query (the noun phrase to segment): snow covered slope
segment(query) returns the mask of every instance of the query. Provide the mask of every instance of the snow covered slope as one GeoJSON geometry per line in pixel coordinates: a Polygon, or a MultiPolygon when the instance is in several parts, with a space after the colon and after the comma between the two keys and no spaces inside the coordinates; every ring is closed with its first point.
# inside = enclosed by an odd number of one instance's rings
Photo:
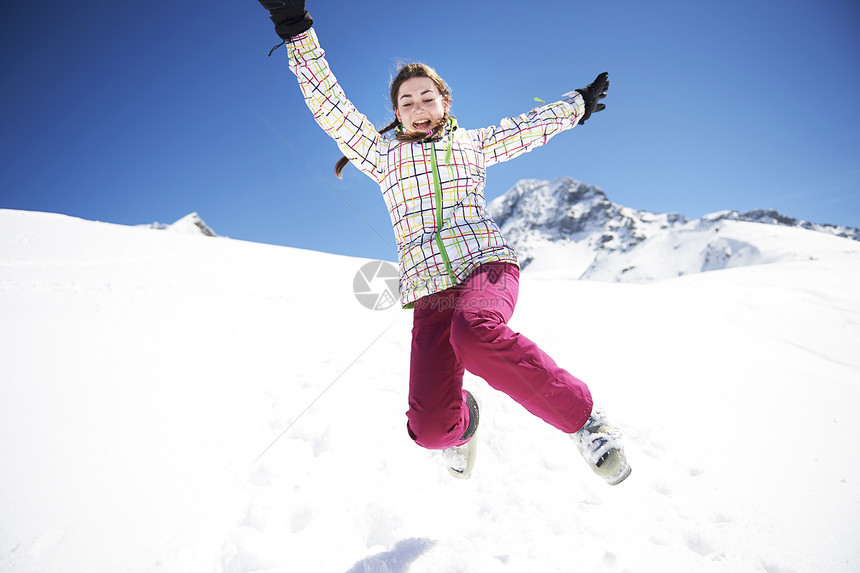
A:
{"type": "Polygon", "coordinates": [[[759,210],[741,214],[735,211],[723,211],[693,221],[677,213],[657,214],[625,207],[610,202],[601,189],[565,177],[551,181],[522,180],[504,195],[491,202],[488,207],[508,240],[516,247],[521,264],[530,272],[551,272],[574,278],[616,282],[644,282],[726,268],[783,261],[799,261],[814,258],[823,250],[841,249],[849,253],[858,245],[838,238],[860,240],[860,229],[816,224],[787,217],[773,211],[759,210]]]}
{"type": "MultiPolygon", "coordinates": [[[[534,338],[558,361],[591,385],[594,395],[624,432],[634,475],[615,489],[605,485],[589,471],[569,440],[472,376],[465,382],[483,398],[481,452],[474,476],[463,483],[448,476],[438,454],[416,447],[404,431],[411,313],[401,310],[369,311],[352,294],[353,278],[365,260],[216,238],[97,223],[51,214],[0,210],[0,571],[11,573],[262,572],[404,573],[589,572],[853,573],[860,569],[860,417],[860,253],[822,242],[812,259],[780,261],[641,284],[585,282],[526,272],[512,326],[534,338]]],[[[783,246],[805,254],[807,232],[789,228],[783,246]]]]}

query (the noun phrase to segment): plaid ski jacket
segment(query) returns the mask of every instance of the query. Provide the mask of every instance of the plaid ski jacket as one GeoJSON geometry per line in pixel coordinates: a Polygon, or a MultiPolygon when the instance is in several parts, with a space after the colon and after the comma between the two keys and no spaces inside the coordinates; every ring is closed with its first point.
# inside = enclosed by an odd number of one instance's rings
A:
{"type": "Polygon", "coordinates": [[[290,69],[296,74],[306,102],[318,124],[332,137],[352,164],[379,184],[394,228],[399,261],[401,303],[407,307],[420,298],[460,283],[483,263],[502,261],[517,264],[516,256],[486,212],[484,193],[487,166],[513,158],[543,144],[555,134],[574,127],[585,112],[582,97],[576,92],[567,93],[561,101],[544,105],[518,117],[503,119],[498,126],[471,130],[460,129],[452,117],[438,138],[411,143],[385,137],[349,101],[329,68],[315,33],[313,29],[287,42],[290,69]]]}

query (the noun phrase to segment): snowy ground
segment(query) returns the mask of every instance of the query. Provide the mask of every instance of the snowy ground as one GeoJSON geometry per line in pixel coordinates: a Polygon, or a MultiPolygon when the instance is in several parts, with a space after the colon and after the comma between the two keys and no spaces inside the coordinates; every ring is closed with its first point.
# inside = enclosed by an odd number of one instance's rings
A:
{"type": "MultiPolygon", "coordinates": [[[[0,210],[0,571],[12,573],[224,572],[440,573],[551,572],[857,572],[860,567],[860,254],[849,240],[811,260],[736,268],[644,284],[577,282],[544,273],[525,273],[513,327],[535,339],[563,365],[585,381],[624,433],[634,475],[613,489],[592,475],[569,440],[472,376],[466,384],[483,398],[479,460],[473,479],[457,482],[446,473],[438,454],[413,446],[405,431],[410,312],[396,309],[371,312],[356,302],[351,284],[363,260],[230,240],[90,222],[57,215],[0,210]]],[[[792,230],[799,243],[812,231],[792,230]]]]}

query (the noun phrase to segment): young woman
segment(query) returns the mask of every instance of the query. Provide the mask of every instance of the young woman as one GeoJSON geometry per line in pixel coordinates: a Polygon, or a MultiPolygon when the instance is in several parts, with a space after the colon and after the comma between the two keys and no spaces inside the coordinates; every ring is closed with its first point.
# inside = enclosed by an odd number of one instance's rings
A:
{"type": "Polygon", "coordinates": [[[379,184],[393,224],[398,248],[401,302],[405,308],[414,308],[407,427],[410,437],[421,447],[441,450],[453,476],[469,477],[475,460],[479,407],[474,395],[462,389],[465,369],[482,378],[492,387],[506,393],[532,413],[572,437],[591,468],[613,486],[631,474],[616,430],[594,406],[587,385],[560,367],[530,340],[506,326],[516,305],[519,273],[515,254],[485,210],[484,188],[487,168],[544,144],[551,136],[574,127],[605,107],[601,101],[609,84],[606,72],[585,88],[566,94],[561,101],[543,105],[522,116],[502,120],[498,126],[464,131],[451,114],[451,91],[433,69],[423,64],[410,64],[401,69],[391,84],[390,97],[396,120],[379,132],[346,97],[327,64],[303,1],[260,0],[286,45],[290,67],[319,126],[334,139],[345,156],[336,166],[337,177],[348,161],[379,184]],[[393,129],[393,138],[382,136],[393,129]]]}

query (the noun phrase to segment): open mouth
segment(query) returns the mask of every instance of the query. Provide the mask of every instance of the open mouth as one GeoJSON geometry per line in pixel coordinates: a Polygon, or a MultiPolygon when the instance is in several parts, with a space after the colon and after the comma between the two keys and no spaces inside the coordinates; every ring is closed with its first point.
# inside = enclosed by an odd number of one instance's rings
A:
{"type": "Polygon", "coordinates": [[[429,131],[432,125],[432,121],[428,119],[429,120],[425,120],[414,122],[413,121],[413,125],[416,130],[423,131],[429,131]]]}

